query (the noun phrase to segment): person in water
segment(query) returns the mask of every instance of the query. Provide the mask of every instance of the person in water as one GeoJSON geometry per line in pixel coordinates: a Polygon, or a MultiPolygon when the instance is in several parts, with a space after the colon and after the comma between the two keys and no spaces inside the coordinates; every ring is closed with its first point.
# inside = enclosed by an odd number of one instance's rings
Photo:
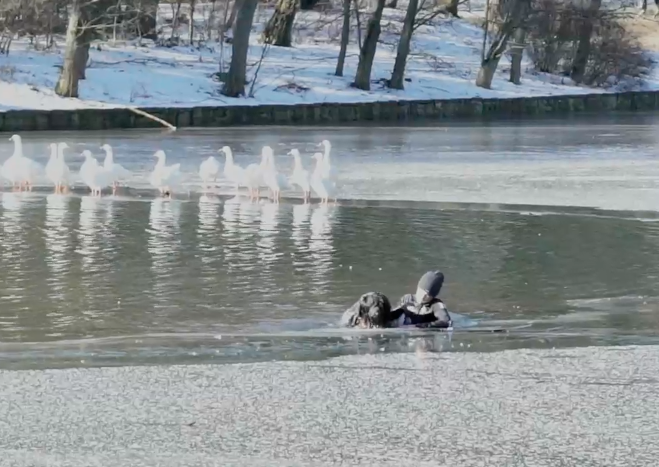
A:
{"type": "Polygon", "coordinates": [[[428,271],[419,280],[415,294],[407,294],[402,297],[398,307],[392,310],[391,304],[386,296],[378,292],[370,292],[365,294],[345,312],[341,320],[343,325],[350,327],[375,328],[391,328],[409,325],[417,327],[452,328],[452,319],[445,305],[439,296],[444,280],[444,275],[439,271],[428,271]]]}

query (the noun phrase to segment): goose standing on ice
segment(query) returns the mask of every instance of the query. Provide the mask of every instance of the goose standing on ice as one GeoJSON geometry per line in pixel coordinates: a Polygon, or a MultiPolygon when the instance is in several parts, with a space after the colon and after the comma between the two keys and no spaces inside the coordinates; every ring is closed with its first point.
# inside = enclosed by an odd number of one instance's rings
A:
{"type": "Polygon", "coordinates": [[[231,147],[225,146],[218,151],[224,153],[226,158],[223,173],[224,177],[230,182],[235,185],[235,192],[238,194],[239,187],[245,185],[245,169],[234,163],[231,147]]]}
{"type": "Polygon", "coordinates": [[[205,192],[210,189],[211,183],[215,183],[218,176],[221,168],[219,163],[214,156],[210,156],[200,164],[199,171],[199,175],[202,181],[202,192],[206,193],[205,192]]]}
{"type": "MultiPolygon", "coordinates": [[[[22,155],[22,141],[19,135],[14,135],[8,139],[14,142],[14,149],[13,153],[3,164],[0,173],[4,178],[12,184],[12,188],[15,190],[21,186],[22,181],[19,167],[20,167],[22,155]]],[[[56,151],[52,151],[56,154],[56,151]]]]}
{"type": "Polygon", "coordinates": [[[112,173],[103,166],[99,165],[98,161],[93,156],[89,150],[85,150],[81,153],[85,160],[80,168],[79,173],[80,177],[85,184],[90,188],[92,196],[101,196],[103,189],[111,185],[113,178],[112,173]]]}
{"type": "Polygon", "coordinates": [[[327,204],[329,196],[328,188],[325,180],[323,176],[323,153],[315,153],[312,158],[316,160],[316,166],[310,180],[310,185],[312,189],[321,199],[321,204],[327,204]]]}
{"type": "Polygon", "coordinates": [[[114,162],[113,149],[109,144],[104,144],[101,148],[106,154],[103,165],[104,169],[111,174],[112,193],[116,195],[116,190],[119,182],[131,176],[131,172],[123,167],[121,164],[114,162]]]}
{"type": "Polygon", "coordinates": [[[55,185],[55,193],[61,193],[65,191],[69,185],[70,175],[70,170],[65,160],[64,150],[69,148],[68,144],[64,142],[56,144],[54,143],[50,144],[51,152],[50,158],[46,166],[45,170],[47,178],[55,185]]]}
{"type": "Polygon", "coordinates": [[[47,177],[52,183],[56,185],[55,190],[57,193],[57,182],[53,181],[55,168],[57,164],[58,158],[58,143],[50,143],[48,146],[50,151],[50,155],[47,163],[45,167],[45,172],[47,177]]]}
{"type": "Polygon", "coordinates": [[[336,174],[331,164],[330,154],[331,152],[331,143],[325,139],[318,146],[322,145],[324,149],[321,174],[322,180],[324,180],[326,186],[335,192],[336,190],[336,174]]]}
{"type": "Polygon", "coordinates": [[[23,151],[22,138],[18,135],[14,135],[8,139],[14,142],[14,151],[11,157],[5,162],[0,170],[0,174],[11,183],[14,189],[18,188],[19,190],[23,187],[27,188],[31,191],[34,179],[42,171],[42,166],[31,159],[24,156],[23,151]]]}
{"type": "Polygon", "coordinates": [[[262,155],[260,164],[253,163],[248,165],[245,169],[244,174],[244,185],[248,188],[250,195],[250,201],[258,200],[261,186],[265,185],[264,174],[268,164],[268,159],[266,147],[262,148],[262,155]]]}
{"type": "Polygon", "coordinates": [[[65,159],[64,150],[69,148],[68,144],[64,142],[58,144],[58,165],[60,172],[60,191],[68,191],[70,184],[71,173],[67,163],[65,159]]]}
{"type": "Polygon", "coordinates": [[[334,185],[334,171],[331,165],[330,155],[331,151],[331,143],[327,140],[323,140],[319,145],[324,147],[324,150],[322,164],[322,169],[321,173],[324,180],[329,180],[334,185]]]}
{"type": "Polygon", "coordinates": [[[150,176],[150,182],[152,186],[158,189],[161,194],[166,194],[170,199],[174,187],[178,186],[181,178],[180,163],[174,164],[170,166],[166,166],[166,153],[162,150],[158,150],[154,155],[158,160],[150,176]]]}
{"type": "Polygon", "coordinates": [[[288,153],[294,157],[294,167],[293,172],[289,180],[289,184],[299,186],[303,192],[303,201],[306,205],[308,201],[311,193],[310,180],[310,174],[302,165],[300,153],[298,149],[293,149],[288,153]]]}
{"type": "Polygon", "coordinates": [[[265,158],[265,163],[263,169],[263,180],[267,187],[271,190],[272,198],[274,202],[279,202],[281,190],[287,183],[287,181],[285,177],[278,173],[275,163],[273,149],[269,146],[265,146],[262,153],[265,158]]]}

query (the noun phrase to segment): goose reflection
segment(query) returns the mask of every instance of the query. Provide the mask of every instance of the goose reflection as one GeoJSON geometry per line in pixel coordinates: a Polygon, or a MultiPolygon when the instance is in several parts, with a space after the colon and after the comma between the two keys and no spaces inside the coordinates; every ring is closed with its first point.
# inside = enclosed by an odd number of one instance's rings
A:
{"type": "Polygon", "coordinates": [[[105,233],[110,238],[114,236],[115,223],[116,223],[115,209],[117,206],[117,201],[111,197],[107,197],[106,199],[102,200],[103,214],[104,221],[103,225],[105,233]]]}
{"type": "Polygon", "coordinates": [[[151,257],[151,268],[154,282],[153,295],[156,300],[162,303],[166,303],[173,292],[172,288],[175,284],[172,275],[173,266],[180,242],[180,201],[161,198],[155,198],[151,203],[150,207],[147,249],[151,257]]]}
{"type": "Polygon", "coordinates": [[[257,242],[259,262],[262,267],[266,270],[282,254],[275,249],[275,239],[278,229],[280,210],[280,205],[277,203],[266,203],[261,208],[259,231],[259,239],[257,242]]]}
{"type": "MultiPolygon", "coordinates": [[[[82,292],[82,302],[80,306],[80,311],[86,320],[103,319],[103,315],[106,301],[103,295],[104,287],[104,279],[108,269],[108,264],[102,260],[103,242],[104,235],[102,226],[105,219],[101,213],[103,201],[99,198],[88,195],[80,198],[79,226],[77,232],[77,252],[80,256],[82,273],[80,280],[82,292]]],[[[58,319],[61,326],[71,315],[67,313],[58,319]]]]}
{"type": "Polygon", "coordinates": [[[248,201],[244,201],[240,205],[238,229],[236,239],[239,243],[237,250],[237,259],[241,268],[250,271],[257,269],[256,259],[256,247],[257,235],[259,231],[259,225],[261,209],[260,204],[248,201]]]}
{"type": "Polygon", "coordinates": [[[258,221],[260,210],[259,204],[251,202],[237,196],[225,201],[222,216],[222,225],[221,242],[224,259],[222,266],[226,273],[226,282],[224,286],[231,292],[228,297],[224,297],[225,306],[232,306],[231,297],[238,297],[245,290],[249,289],[250,285],[246,279],[245,273],[249,273],[255,269],[256,262],[255,258],[256,252],[254,234],[258,229],[258,221]]]}
{"type": "Polygon", "coordinates": [[[310,266],[312,273],[312,279],[315,285],[314,290],[317,293],[325,293],[330,280],[329,276],[332,266],[332,256],[334,251],[332,237],[332,226],[334,219],[335,206],[319,205],[314,210],[310,218],[311,234],[309,244],[309,254],[312,260],[310,266]]]}
{"type": "Polygon", "coordinates": [[[306,251],[305,242],[305,231],[309,224],[309,220],[311,212],[311,204],[308,203],[293,205],[292,239],[297,251],[306,251]]]}
{"type": "Polygon", "coordinates": [[[50,270],[48,281],[52,288],[53,298],[61,298],[65,290],[65,285],[64,276],[70,271],[71,263],[71,255],[69,254],[70,240],[70,236],[69,205],[71,198],[60,194],[49,194],[46,198],[46,216],[44,233],[44,237],[46,252],[46,256],[45,260],[50,270]]]}
{"type": "Polygon", "coordinates": [[[251,235],[257,233],[258,230],[257,223],[260,217],[261,207],[259,203],[246,201],[241,203],[240,208],[240,224],[242,232],[246,235],[251,235]]]}
{"type": "Polygon", "coordinates": [[[79,242],[78,253],[82,255],[82,268],[85,273],[94,272],[102,270],[103,266],[98,263],[98,255],[102,248],[100,241],[103,235],[99,230],[102,224],[102,220],[100,216],[100,199],[90,196],[81,197],[79,221],[78,238],[79,242]]]}
{"type": "Polygon", "coordinates": [[[204,195],[200,197],[198,205],[198,220],[197,237],[198,249],[200,253],[201,262],[206,265],[216,261],[218,248],[214,243],[214,239],[217,232],[217,224],[220,216],[219,211],[221,204],[220,199],[215,196],[210,196],[204,195]]]}
{"type": "Polygon", "coordinates": [[[15,192],[4,192],[2,196],[2,222],[3,234],[0,240],[0,248],[3,261],[3,267],[0,275],[2,279],[4,292],[3,300],[19,304],[26,296],[24,282],[26,278],[24,254],[27,248],[24,226],[24,210],[27,193],[15,192]]]}
{"type": "Polygon", "coordinates": [[[239,225],[240,199],[237,195],[236,197],[226,200],[223,207],[223,211],[221,216],[222,220],[222,228],[221,237],[225,260],[225,266],[229,271],[233,268],[237,257],[239,244],[235,241],[238,235],[239,225]]]}
{"type": "Polygon", "coordinates": [[[23,242],[23,210],[26,193],[16,192],[7,192],[2,194],[2,222],[4,234],[0,240],[2,248],[3,257],[8,258],[12,258],[19,243],[23,242]]]}

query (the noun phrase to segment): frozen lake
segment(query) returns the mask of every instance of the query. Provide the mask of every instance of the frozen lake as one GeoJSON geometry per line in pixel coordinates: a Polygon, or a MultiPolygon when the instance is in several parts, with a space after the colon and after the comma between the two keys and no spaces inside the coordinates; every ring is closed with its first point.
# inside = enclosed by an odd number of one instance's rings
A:
{"type": "MultiPolygon", "coordinates": [[[[429,349],[483,351],[511,348],[656,343],[658,339],[659,267],[657,117],[637,113],[603,118],[413,127],[243,128],[181,131],[176,133],[142,132],[24,135],[25,153],[45,164],[49,141],[66,141],[74,148],[66,155],[73,170],[80,166],[82,149],[90,149],[102,159],[101,143],[111,143],[117,161],[136,173],[130,189],[98,200],[84,195],[56,196],[43,187],[30,194],[3,192],[0,210],[0,368],[317,359],[366,352],[407,352],[422,344],[429,349]],[[332,142],[332,160],[340,176],[339,206],[302,205],[292,191],[280,205],[220,197],[199,197],[198,162],[229,144],[241,166],[256,161],[262,144],[274,146],[280,172],[291,171],[290,147],[300,148],[307,168],[316,144],[326,137],[332,142]],[[379,289],[394,299],[414,289],[418,276],[431,267],[442,269],[448,278],[443,294],[450,308],[471,318],[470,327],[450,335],[398,332],[362,335],[335,329],[340,313],[365,291],[379,289]],[[152,153],[161,148],[186,171],[186,191],[171,201],[155,199],[146,178],[154,162],[152,153]],[[493,328],[505,328],[505,335],[479,332],[493,328]]],[[[0,153],[9,156],[11,144],[3,136],[0,153]]]]}

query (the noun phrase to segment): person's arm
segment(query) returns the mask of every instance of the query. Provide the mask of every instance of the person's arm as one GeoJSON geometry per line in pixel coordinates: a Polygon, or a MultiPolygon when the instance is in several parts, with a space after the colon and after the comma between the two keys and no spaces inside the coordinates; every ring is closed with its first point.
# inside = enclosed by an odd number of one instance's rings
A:
{"type": "Polygon", "coordinates": [[[416,326],[429,324],[437,320],[437,319],[433,313],[419,313],[410,309],[406,308],[402,310],[406,317],[405,322],[407,324],[416,325],[416,326]]]}
{"type": "Polygon", "coordinates": [[[430,307],[431,312],[423,315],[418,315],[425,318],[423,322],[419,323],[417,327],[428,328],[451,328],[453,323],[449,313],[443,302],[436,302],[430,307]]]}
{"type": "Polygon", "coordinates": [[[453,326],[452,319],[448,310],[446,306],[443,302],[439,301],[432,305],[432,311],[434,315],[437,319],[437,327],[448,328],[453,326]]]}

